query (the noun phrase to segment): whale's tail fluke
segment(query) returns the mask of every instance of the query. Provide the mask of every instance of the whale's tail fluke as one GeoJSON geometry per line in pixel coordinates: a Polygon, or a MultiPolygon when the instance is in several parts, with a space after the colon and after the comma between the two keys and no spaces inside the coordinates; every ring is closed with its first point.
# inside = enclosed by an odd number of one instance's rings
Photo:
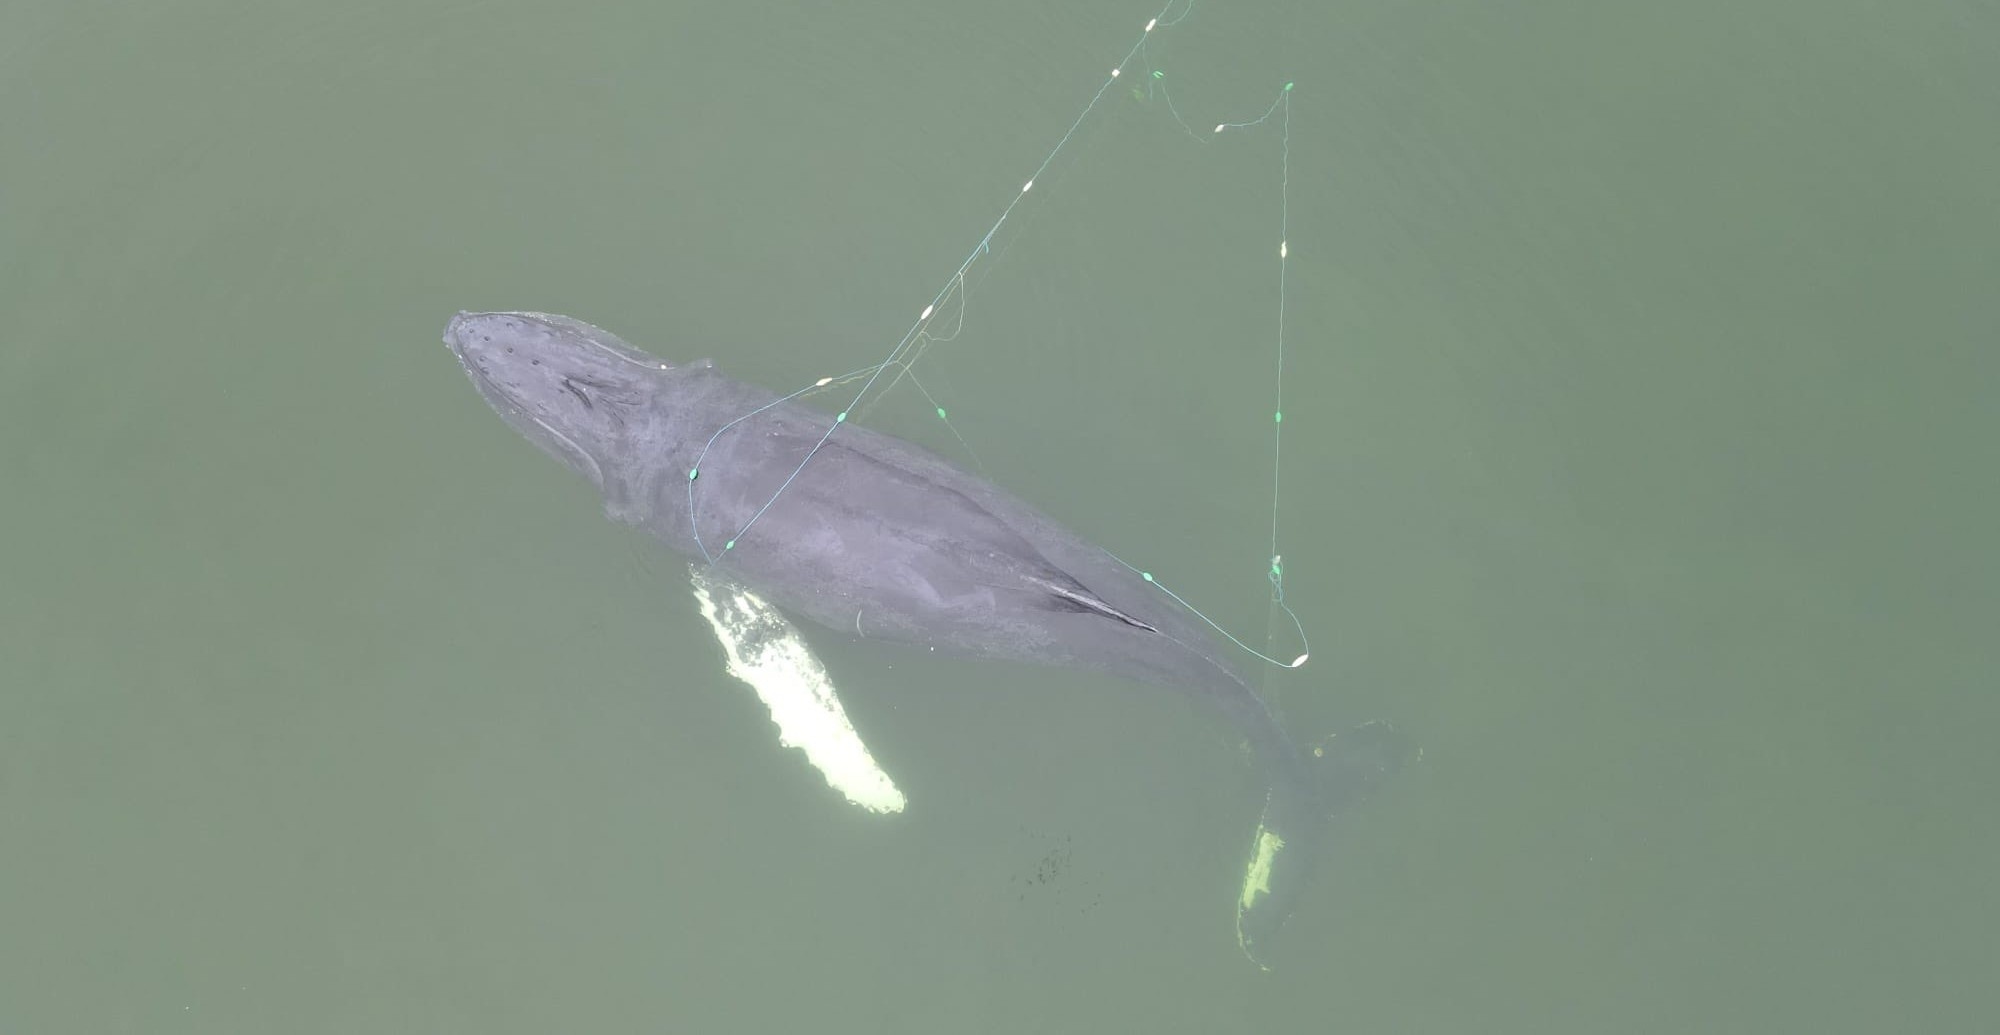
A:
{"type": "Polygon", "coordinates": [[[1309,749],[1306,764],[1317,782],[1322,807],[1332,817],[1357,805],[1382,787],[1419,753],[1410,739],[1386,720],[1372,720],[1353,727],[1345,732],[1329,735],[1309,749]]]}
{"type": "Polygon", "coordinates": [[[1274,941],[1308,880],[1333,817],[1366,798],[1397,772],[1413,753],[1408,740],[1387,722],[1373,721],[1324,739],[1307,751],[1285,750],[1269,764],[1274,778],[1251,843],[1237,902],[1236,927],[1239,945],[1249,960],[1268,970],[1274,941]]]}

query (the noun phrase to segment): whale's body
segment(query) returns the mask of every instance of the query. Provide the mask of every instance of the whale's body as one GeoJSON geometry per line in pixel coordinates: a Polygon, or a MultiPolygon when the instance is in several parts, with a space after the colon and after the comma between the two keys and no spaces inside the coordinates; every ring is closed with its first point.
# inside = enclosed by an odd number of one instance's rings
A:
{"type": "Polygon", "coordinates": [[[1238,911],[1238,935],[1252,959],[1285,918],[1326,812],[1299,753],[1202,622],[1133,570],[1008,492],[902,440],[834,418],[726,376],[707,363],[672,366],[580,320],[534,313],[460,313],[444,337],[483,396],[516,430],[593,481],[613,519],[636,525],[684,555],[709,563],[794,614],[839,631],[961,655],[1092,669],[1189,692],[1226,714],[1254,748],[1271,784],[1238,911]]]}

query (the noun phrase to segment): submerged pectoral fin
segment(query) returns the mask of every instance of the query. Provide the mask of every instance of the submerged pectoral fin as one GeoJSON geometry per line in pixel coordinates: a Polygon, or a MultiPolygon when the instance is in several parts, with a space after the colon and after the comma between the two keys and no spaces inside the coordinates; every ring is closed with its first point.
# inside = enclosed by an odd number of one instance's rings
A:
{"type": "Polygon", "coordinates": [[[902,812],[907,799],[875,761],[848,719],[826,670],[796,628],[771,604],[746,587],[716,573],[713,568],[698,564],[691,566],[694,593],[701,610],[725,651],[727,672],[750,686],[769,710],[783,746],[799,748],[833,788],[851,802],[877,814],[902,812]]]}
{"type": "Polygon", "coordinates": [[[1421,758],[1421,750],[1391,723],[1383,720],[1371,720],[1357,725],[1343,733],[1327,736],[1312,746],[1308,761],[1318,783],[1321,799],[1329,814],[1336,814],[1357,805],[1379,790],[1412,759],[1421,758]]]}

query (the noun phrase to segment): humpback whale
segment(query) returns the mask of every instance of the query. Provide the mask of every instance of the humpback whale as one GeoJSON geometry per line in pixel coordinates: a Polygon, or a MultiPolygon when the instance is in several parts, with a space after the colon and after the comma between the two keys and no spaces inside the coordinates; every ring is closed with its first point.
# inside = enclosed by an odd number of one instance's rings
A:
{"type": "Polygon", "coordinates": [[[904,440],[849,423],[723,374],[710,361],[670,364],[587,322],[533,312],[461,312],[450,320],[443,338],[483,398],[511,427],[594,484],[610,518],[642,529],[672,549],[757,591],[785,611],[836,631],[866,625],[866,636],[964,656],[1092,669],[1192,694],[1228,719],[1252,747],[1269,786],[1235,907],[1238,944],[1261,967],[1268,944],[1292,909],[1338,789],[1327,787],[1313,757],[1297,748],[1202,621],[1137,572],[1014,495],[904,440]]]}

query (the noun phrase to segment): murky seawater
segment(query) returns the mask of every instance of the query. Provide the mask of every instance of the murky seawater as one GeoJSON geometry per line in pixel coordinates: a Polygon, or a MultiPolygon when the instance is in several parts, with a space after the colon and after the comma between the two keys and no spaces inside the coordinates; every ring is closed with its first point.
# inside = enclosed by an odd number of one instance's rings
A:
{"type": "Polygon", "coordinates": [[[818,649],[910,809],[887,820],[842,805],[726,676],[678,561],[603,519],[588,489],[493,420],[437,338],[459,308],[568,311],[654,350],[786,390],[878,360],[952,275],[1135,40],[1152,3],[710,5],[22,3],[0,14],[0,1029],[8,1032],[1071,1031],[1966,1031],[1993,1016],[1994,685],[2000,498],[1992,470],[2000,20],[1986,4],[1204,4],[1147,43],[1142,76],[1116,83],[968,276],[963,334],[926,352],[917,375],[865,419],[960,458],[1163,578],[1248,640],[1267,638],[1279,167],[1274,126],[1215,136],[1291,82],[1280,542],[1289,600],[1313,635],[1313,662],[1265,687],[1299,739],[1386,717],[1424,746],[1423,760],[1341,825],[1278,971],[1248,967],[1229,934],[1233,892],[1260,789],[1234,735],[1174,696],[1087,676],[942,662],[825,634],[818,649]]]}

